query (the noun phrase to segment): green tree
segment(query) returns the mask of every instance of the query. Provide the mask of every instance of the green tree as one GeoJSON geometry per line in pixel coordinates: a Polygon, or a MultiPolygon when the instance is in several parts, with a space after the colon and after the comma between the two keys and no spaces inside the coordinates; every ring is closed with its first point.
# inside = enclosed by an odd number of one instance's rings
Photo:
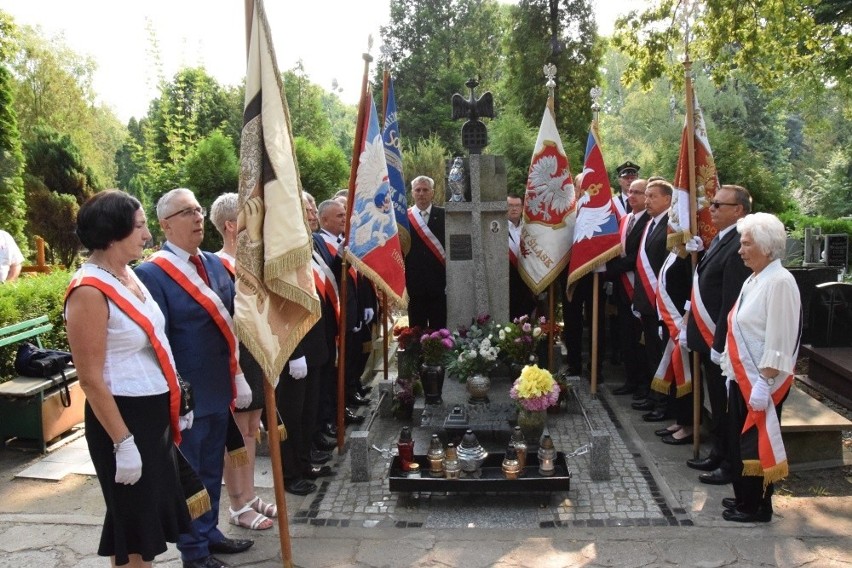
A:
{"type": "Polygon", "coordinates": [[[324,92],[322,88],[312,83],[304,69],[303,63],[300,59],[292,69],[284,72],[283,81],[290,115],[293,136],[301,136],[318,145],[324,144],[332,138],[331,126],[323,105],[323,98],[324,92]]]}
{"type": "Polygon", "coordinates": [[[818,89],[837,83],[848,89],[851,85],[849,70],[852,65],[852,44],[849,40],[849,27],[852,23],[852,12],[848,0],[801,0],[773,1],[709,0],[700,3],[669,0],[658,0],[652,7],[640,13],[635,11],[616,21],[615,45],[633,58],[624,74],[628,81],[637,81],[646,86],[655,78],[666,75],[679,83],[682,72],[671,53],[684,45],[685,26],[683,13],[685,6],[693,9],[689,16],[691,41],[689,49],[692,60],[712,62],[713,79],[719,84],[734,68],[747,73],[759,86],[772,87],[794,76],[802,89],[818,89]]]}
{"type": "MultiPolygon", "coordinates": [[[[551,13],[551,0],[522,0],[511,11],[511,30],[506,37],[505,85],[509,102],[521,111],[528,124],[539,125],[548,95],[542,70],[546,63],[553,63],[557,69],[555,100],[555,111],[557,126],[563,141],[585,140],[592,117],[589,90],[599,83],[598,70],[604,48],[598,38],[591,4],[586,0],[560,0],[554,3],[555,12],[551,13]]],[[[578,157],[570,156],[572,165],[578,157]]]]}
{"type": "Polygon", "coordinates": [[[8,15],[0,10],[0,227],[11,235],[22,249],[26,250],[27,241],[24,235],[26,204],[24,198],[23,172],[24,162],[16,114],[13,104],[13,79],[6,64],[15,47],[12,42],[15,32],[15,26],[8,15]]]}
{"type": "MultiPolygon", "coordinates": [[[[345,156],[351,157],[354,137],[355,127],[357,120],[357,107],[353,105],[347,105],[343,103],[335,93],[323,93],[322,99],[324,111],[329,121],[332,134],[332,138],[336,144],[342,151],[345,156]]],[[[376,105],[380,104],[378,100],[376,105]]]]}
{"type": "Polygon", "coordinates": [[[516,109],[504,108],[503,112],[491,124],[490,131],[491,143],[488,149],[488,153],[503,156],[506,162],[507,174],[507,189],[509,195],[523,196],[525,190],[531,158],[537,136],[536,130],[528,124],[516,109]]]}
{"type": "Polygon", "coordinates": [[[433,179],[435,183],[435,193],[432,201],[437,204],[445,203],[447,161],[450,157],[448,150],[437,136],[434,135],[427,139],[421,139],[416,145],[406,145],[403,150],[403,170],[406,180],[406,190],[408,203],[413,203],[413,198],[410,191],[410,183],[416,176],[425,175],[433,179]]]}
{"type": "Polygon", "coordinates": [[[340,189],[347,186],[350,170],[347,157],[335,143],[329,140],[320,146],[305,137],[297,136],[294,141],[302,188],[312,194],[318,203],[330,198],[340,189]]]}

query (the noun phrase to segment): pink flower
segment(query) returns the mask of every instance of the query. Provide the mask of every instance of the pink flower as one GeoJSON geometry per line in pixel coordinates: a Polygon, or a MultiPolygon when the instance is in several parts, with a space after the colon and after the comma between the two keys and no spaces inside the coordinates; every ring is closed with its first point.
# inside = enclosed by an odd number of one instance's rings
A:
{"type": "Polygon", "coordinates": [[[449,338],[445,337],[441,342],[444,347],[448,349],[452,349],[454,345],[453,341],[449,338]]]}

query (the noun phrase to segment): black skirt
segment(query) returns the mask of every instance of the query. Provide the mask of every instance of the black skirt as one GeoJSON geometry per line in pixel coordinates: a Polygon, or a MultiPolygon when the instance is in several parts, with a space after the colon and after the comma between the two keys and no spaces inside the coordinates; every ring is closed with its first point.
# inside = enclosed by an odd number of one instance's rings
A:
{"type": "Polygon", "coordinates": [[[139,554],[147,563],[167,550],[167,542],[175,543],[180,532],[190,532],[191,521],[184,494],[180,486],[175,444],[172,439],[169,417],[169,393],[160,395],[141,397],[115,397],[115,401],[140,453],[142,461],[142,476],[135,485],[115,484],[116,467],[112,441],[95,416],[87,402],[85,409],[85,431],[90,454],[100,483],[106,506],[106,513],[98,553],[102,556],[115,556],[116,565],[128,564],[130,554],[139,554]]]}
{"type": "Polygon", "coordinates": [[[265,407],[264,396],[264,385],[263,387],[264,376],[263,371],[259,364],[246,347],[240,342],[240,367],[252,392],[252,400],[248,407],[241,409],[235,409],[236,413],[263,409],[265,407]]]}

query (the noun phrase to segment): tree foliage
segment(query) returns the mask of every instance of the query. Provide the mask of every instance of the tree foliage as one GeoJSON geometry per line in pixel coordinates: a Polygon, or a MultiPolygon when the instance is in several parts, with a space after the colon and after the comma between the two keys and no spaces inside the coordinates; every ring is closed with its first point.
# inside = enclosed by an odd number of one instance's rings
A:
{"type": "Polygon", "coordinates": [[[416,176],[425,175],[433,179],[435,184],[434,203],[441,204],[446,201],[446,185],[447,161],[451,156],[436,134],[434,135],[426,139],[421,139],[415,144],[406,146],[403,150],[403,170],[406,181],[406,188],[408,203],[414,203],[410,190],[410,183],[416,176]]]}
{"type": "Polygon", "coordinates": [[[527,123],[518,111],[510,108],[504,108],[503,112],[491,124],[490,132],[491,142],[487,153],[504,156],[507,172],[507,191],[508,195],[523,196],[525,190],[530,163],[532,150],[535,145],[537,134],[536,130],[527,123]]]}
{"type": "Polygon", "coordinates": [[[557,69],[555,96],[555,111],[557,127],[563,140],[584,140],[592,117],[589,91],[599,83],[599,68],[603,51],[597,32],[591,5],[587,0],[560,0],[554,4],[555,12],[551,13],[549,0],[522,0],[511,12],[511,29],[506,38],[505,54],[506,60],[504,82],[509,103],[520,110],[528,123],[539,125],[548,95],[542,70],[546,63],[553,63],[557,69]]]}
{"type": "Polygon", "coordinates": [[[11,235],[19,246],[25,251],[27,243],[24,234],[24,227],[26,207],[24,196],[23,177],[24,163],[17,117],[13,102],[13,78],[7,67],[6,62],[13,50],[11,39],[16,32],[12,19],[0,10],[0,227],[11,235]]]}
{"type": "Polygon", "coordinates": [[[339,147],[330,140],[319,146],[305,137],[297,136],[294,141],[302,188],[314,196],[318,203],[330,198],[340,189],[346,187],[348,183],[350,169],[347,157],[339,147]]]}
{"type": "Polygon", "coordinates": [[[284,87],[291,120],[293,135],[303,137],[318,145],[322,145],[332,138],[332,134],[330,122],[323,105],[323,90],[317,85],[311,83],[300,59],[292,69],[284,72],[283,79],[284,87]]]}
{"type": "Polygon", "coordinates": [[[665,75],[676,81],[680,81],[679,63],[671,56],[684,45],[688,21],[690,33],[689,52],[693,60],[712,62],[711,73],[719,85],[729,73],[736,69],[745,72],[760,86],[771,87],[795,77],[803,88],[816,88],[837,83],[847,88],[852,87],[849,72],[852,61],[852,43],[848,27],[852,24],[852,9],[848,0],[709,0],[700,3],[687,0],[658,0],[655,5],[640,14],[635,11],[616,21],[615,45],[632,57],[625,74],[626,81],[637,81],[646,87],[656,78],[665,75]]]}

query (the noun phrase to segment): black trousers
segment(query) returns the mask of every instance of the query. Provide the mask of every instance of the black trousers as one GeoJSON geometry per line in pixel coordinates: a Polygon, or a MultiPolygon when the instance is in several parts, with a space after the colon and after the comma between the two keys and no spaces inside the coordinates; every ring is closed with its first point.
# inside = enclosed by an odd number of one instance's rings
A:
{"type": "Polygon", "coordinates": [[[633,314],[629,303],[625,301],[619,301],[618,305],[617,326],[621,331],[621,354],[625,371],[625,384],[638,388],[642,385],[649,385],[651,380],[651,371],[648,364],[648,358],[642,340],[642,321],[633,314]]]}
{"type": "MultiPolygon", "coordinates": [[[[771,498],[774,492],[774,486],[771,482],[763,491],[763,478],[759,476],[742,476],[743,466],[740,445],[740,435],[748,413],[747,401],[745,401],[737,383],[733,380],[728,395],[728,405],[730,416],[729,443],[732,468],[732,483],[736,500],[741,511],[752,514],[760,509],[772,511],[771,498]]],[[[782,407],[786,396],[775,407],[775,412],[780,422],[782,407]]]]}
{"type": "Polygon", "coordinates": [[[712,362],[709,351],[705,353],[700,353],[702,375],[710,405],[711,417],[709,428],[712,439],[712,445],[710,457],[717,460],[721,460],[721,467],[726,470],[730,470],[729,447],[729,422],[726,379],[722,374],[719,366],[712,362]]]}
{"type": "Polygon", "coordinates": [[[305,404],[309,381],[318,381],[318,367],[308,367],[308,376],[302,379],[294,379],[286,369],[281,375],[276,391],[278,409],[287,432],[287,438],[281,442],[281,453],[284,479],[289,480],[294,480],[302,478],[302,472],[311,467],[310,461],[303,462],[304,448],[307,447],[308,458],[312,439],[308,436],[315,424],[315,415],[308,413],[314,421],[310,424],[306,424],[305,404]]]}
{"type": "MultiPolygon", "coordinates": [[[[563,340],[566,346],[567,356],[567,363],[569,370],[580,372],[582,368],[583,354],[583,338],[584,326],[587,320],[591,323],[593,311],[594,274],[590,273],[582,277],[576,284],[570,302],[567,298],[567,294],[563,296],[563,340]]],[[[598,365],[600,370],[606,346],[605,341],[605,298],[602,285],[600,287],[598,301],[599,324],[598,329],[598,365]]],[[[591,340],[588,347],[589,353],[589,360],[591,360],[591,340]]]]}
{"type": "Polygon", "coordinates": [[[445,294],[433,296],[410,296],[408,305],[409,327],[418,326],[434,330],[445,328],[447,324],[447,303],[445,294]]]}
{"type": "MultiPolygon", "coordinates": [[[[639,390],[646,393],[650,392],[650,383],[662,357],[664,342],[659,335],[660,323],[656,314],[652,316],[642,314],[641,318],[641,322],[644,345],[645,358],[649,372],[645,383],[638,385],[639,390]]],[[[667,334],[664,329],[664,338],[667,334]]]]}

